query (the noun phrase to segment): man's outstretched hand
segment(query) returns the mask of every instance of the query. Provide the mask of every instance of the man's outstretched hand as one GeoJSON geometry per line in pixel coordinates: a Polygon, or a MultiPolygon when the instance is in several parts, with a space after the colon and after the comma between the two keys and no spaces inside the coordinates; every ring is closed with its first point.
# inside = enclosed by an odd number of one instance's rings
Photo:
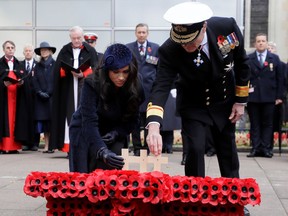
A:
{"type": "Polygon", "coordinates": [[[146,141],[150,151],[150,153],[154,154],[156,156],[161,155],[162,151],[162,137],[160,134],[160,125],[159,125],[156,123],[150,123],[148,126],[148,134],[146,138],[146,141]]]}

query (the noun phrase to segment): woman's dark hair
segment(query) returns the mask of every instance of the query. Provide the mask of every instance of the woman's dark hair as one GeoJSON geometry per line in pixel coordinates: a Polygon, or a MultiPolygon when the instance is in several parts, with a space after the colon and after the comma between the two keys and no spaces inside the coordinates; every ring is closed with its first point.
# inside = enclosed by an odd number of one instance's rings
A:
{"type": "MultiPolygon", "coordinates": [[[[129,97],[125,113],[123,119],[124,121],[129,119],[129,118],[137,113],[140,105],[142,103],[143,95],[142,89],[140,81],[138,77],[138,66],[137,61],[134,55],[132,53],[132,59],[129,65],[129,75],[124,85],[120,89],[125,95],[129,97]]],[[[109,102],[115,99],[115,86],[109,77],[109,69],[103,67],[98,69],[96,69],[94,77],[96,86],[100,95],[100,99],[103,104],[102,105],[106,111],[109,107],[109,102]]],[[[104,65],[106,59],[102,58],[100,65],[104,65]]]]}

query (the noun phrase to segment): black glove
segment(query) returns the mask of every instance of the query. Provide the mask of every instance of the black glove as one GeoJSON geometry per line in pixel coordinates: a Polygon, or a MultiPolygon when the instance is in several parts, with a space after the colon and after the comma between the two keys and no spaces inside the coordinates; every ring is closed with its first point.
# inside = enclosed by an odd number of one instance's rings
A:
{"type": "Polygon", "coordinates": [[[112,131],[108,133],[103,136],[102,135],[102,140],[107,144],[109,145],[110,144],[114,143],[115,141],[118,137],[118,132],[116,131],[112,131]]]}
{"type": "Polygon", "coordinates": [[[97,157],[98,159],[102,159],[104,162],[104,163],[113,168],[120,169],[122,169],[124,165],[124,160],[121,156],[117,156],[116,154],[105,147],[103,147],[99,149],[97,153],[97,157]]]}
{"type": "Polygon", "coordinates": [[[41,99],[49,99],[50,97],[48,93],[42,91],[38,91],[37,94],[41,99]]]}

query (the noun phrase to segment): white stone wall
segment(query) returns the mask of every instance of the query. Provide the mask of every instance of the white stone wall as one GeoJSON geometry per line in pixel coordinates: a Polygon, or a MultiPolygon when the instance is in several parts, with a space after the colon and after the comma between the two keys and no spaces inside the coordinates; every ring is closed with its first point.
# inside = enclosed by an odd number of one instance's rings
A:
{"type": "Polygon", "coordinates": [[[282,61],[287,62],[288,58],[288,0],[270,0],[269,5],[269,13],[268,34],[268,40],[270,41],[274,41],[277,45],[277,50],[278,54],[282,61]]]}

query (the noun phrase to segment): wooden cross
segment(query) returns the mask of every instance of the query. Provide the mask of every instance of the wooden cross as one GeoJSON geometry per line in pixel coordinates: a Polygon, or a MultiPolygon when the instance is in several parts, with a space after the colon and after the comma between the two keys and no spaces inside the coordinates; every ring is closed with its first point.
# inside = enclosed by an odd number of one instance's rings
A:
{"type": "Polygon", "coordinates": [[[161,164],[167,164],[168,162],[168,157],[162,157],[161,155],[157,156],[147,156],[147,150],[140,150],[140,156],[129,156],[129,152],[128,149],[122,149],[122,156],[124,159],[125,164],[123,168],[123,170],[129,170],[129,166],[131,163],[135,163],[140,165],[140,172],[147,172],[147,164],[153,164],[153,171],[161,171],[161,164]]]}

